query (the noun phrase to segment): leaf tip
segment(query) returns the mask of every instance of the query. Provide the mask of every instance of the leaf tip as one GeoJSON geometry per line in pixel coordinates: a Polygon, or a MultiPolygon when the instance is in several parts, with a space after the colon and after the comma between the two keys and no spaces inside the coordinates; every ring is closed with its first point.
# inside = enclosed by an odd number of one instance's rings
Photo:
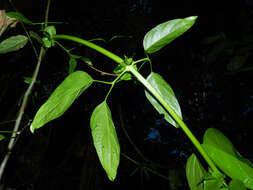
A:
{"type": "Polygon", "coordinates": [[[31,133],[35,134],[34,133],[34,129],[35,130],[32,124],[31,123],[30,129],[31,133]]]}

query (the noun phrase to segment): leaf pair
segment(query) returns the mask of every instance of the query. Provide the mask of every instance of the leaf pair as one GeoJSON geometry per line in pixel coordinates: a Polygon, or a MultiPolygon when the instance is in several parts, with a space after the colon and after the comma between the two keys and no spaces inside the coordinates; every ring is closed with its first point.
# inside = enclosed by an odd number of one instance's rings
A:
{"type": "Polygon", "coordinates": [[[207,152],[208,154],[215,163],[226,175],[235,180],[239,180],[240,181],[248,188],[253,189],[253,170],[252,163],[248,160],[242,157],[239,153],[234,147],[233,145],[226,136],[224,136],[221,132],[216,129],[211,128],[206,131],[206,132],[204,136],[203,143],[203,147],[207,152]]]}
{"type": "MultiPolygon", "coordinates": [[[[253,172],[252,163],[248,160],[244,158],[240,155],[226,136],[216,129],[208,128],[204,135],[203,143],[203,147],[214,162],[224,173],[232,179],[229,184],[228,189],[231,190],[246,190],[246,188],[253,189],[253,172]]],[[[191,190],[219,190],[224,188],[221,183],[225,176],[220,176],[220,178],[214,177],[210,173],[206,171],[198,160],[195,154],[192,154],[188,159],[186,166],[186,173],[189,186],[191,190]]]]}
{"type": "MultiPolygon", "coordinates": [[[[100,161],[108,176],[111,181],[115,179],[119,162],[120,149],[116,133],[109,108],[105,101],[98,105],[95,109],[92,114],[90,123],[92,132],[93,141],[100,161]]],[[[32,123],[30,127],[31,133],[38,129],[42,127],[49,122],[61,116],[72,104],[79,96],[83,92],[92,84],[93,80],[86,72],[80,71],[76,71],[71,74],[57,87],[49,98],[40,108],[36,114],[32,123]]]]}

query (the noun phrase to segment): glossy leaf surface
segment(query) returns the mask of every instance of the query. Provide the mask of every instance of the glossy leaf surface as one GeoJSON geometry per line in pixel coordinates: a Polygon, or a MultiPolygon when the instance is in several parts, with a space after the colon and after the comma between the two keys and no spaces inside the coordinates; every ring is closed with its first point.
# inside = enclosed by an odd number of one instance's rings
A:
{"type": "Polygon", "coordinates": [[[5,40],[0,43],[0,54],[8,53],[11,52],[16,51],[24,47],[26,44],[28,40],[26,36],[20,35],[16,35],[18,36],[13,36],[5,40]]]}
{"type": "Polygon", "coordinates": [[[235,149],[233,145],[228,138],[224,135],[218,130],[214,128],[208,128],[205,133],[203,139],[203,144],[208,144],[217,147],[225,152],[234,156],[236,155],[235,153],[235,149]]]}
{"type": "MultiPolygon", "coordinates": [[[[180,107],[176,97],[171,87],[159,74],[152,72],[151,73],[147,78],[147,80],[151,85],[164,99],[172,108],[177,114],[181,119],[182,117],[182,115],[180,107]]],[[[147,98],[153,106],[160,114],[164,114],[164,116],[165,120],[175,127],[179,127],[175,121],[173,120],[169,114],[157,101],[149,92],[145,90],[145,94],[147,98]]]]}
{"type": "Polygon", "coordinates": [[[92,114],[90,122],[91,129],[93,140],[93,142],[101,164],[105,171],[106,171],[108,177],[112,182],[115,178],[117,173],[117,169],[119,164],[120,158],[120,147],[117,136],[116,132],[109,107],[105,101],[104,101],[96,107],[92,114]]]}
{"type": "Polygon", "coordinates": [[[199,161],[195,154],[194,153],[187,159],[186,170],[186,175],[188,183],[190,190],[204,190],[204,186],[203,181],[207,174],[206,170],[204,168],[200,162],[199,161]]]}
{"type": "Polygon", "coordinates": [[[76,71],[65,78],[65,80],[57,87],[49,98],[40,108],[36,114],[30,128],[31,132],[43,126],[50,121],[59,117],[67,110],[78,96],[85,90],[90,86],[93,81],[93,80],[86,72],[80,71],[76,71]]]}
{"type": "Polygon", "coordinates": [[[195,22],[197,18],[197,16],[192,16],[182,19],[176,19],[168,21],[158,25],[149,31],[145,36],[143,41],[143,45],[145,52],[150,54],[154,53],[173,41],[174,40],[188,30],[195,22]]]}

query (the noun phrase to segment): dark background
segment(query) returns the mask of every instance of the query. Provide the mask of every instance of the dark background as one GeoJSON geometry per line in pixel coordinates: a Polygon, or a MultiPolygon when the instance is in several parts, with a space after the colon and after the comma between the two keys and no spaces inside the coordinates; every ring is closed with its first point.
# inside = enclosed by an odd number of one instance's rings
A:
{"type": "MultiPolygon", "coordinates": [[[[249,0],[228,2],[215,0],[211,1],[186,0],[170,1],[130,0],[84,1],[75,0],[63,2],[54,0],[50,6],[49,21],[63,21],[64,24],[57,25],[57,33],[69,34],[89,39],[102,38],[108,41],[107,43],[100,41],[95,42],[122,57],[125,55],[135,60],[145,57],[142,46],[143,37],[149,30],[158,24],[172,19],[198,15],[197,21],[191,29],[162,50],[150,56],[154,72],[160,73],[172,87],[177,97],[181,107],[184,120],[200,141],[206,129],[212,127],[219,129],[230,139],[242,155],[252,161],[253,157],[251,132],[253,111],[252,73],[253,31],[253,2],[249,0]],[[109,41],[114,35],[125,35],[126,37],[109,41]]],[[[107,188],[116,189],[149,189],[154,188],[164,190],[182,190],[188,189],[184,171],[187,158],[196,150],[182,131],[171,126],[154,109],[146,99],[141,85],[137,82],[130,81],[121,83],[114,88],[108,100],[118,135],[122,153],[167,177],[169,181],[150,173],[139,169],[135,174],[136,165],[122,156],[117,176],[114,182],[109,181],[99,162],[93,146],[89,126],[89,119],[93,110],[104,98],[108,90],[108,86],[97,84],[93,85],[79,97],[63,117],[51,122],[32,135],[27,127],[20,135],[7,166],[1,185],[1,189],[35,190],[46,189],[77,189],[102,190],[107,188]],[[123,127],[132,140],[146,158],[146,161],[138,154],[130,143],[124,132],[123,127]]],[[[25,48],[19,51],[0,56],[0,130],[12,130],[20,104],[28,85],[24,83],[23,77],[31,77],[36,64],[36,58],[29,43],[25,48]]],[[[22,129],[32,119],[39,108],[47,99],[51,93],[68,74],[68,56],[59,48],[51,48],[47,52],[40,69],[38,78],[39,82],[35,86],[21,124],[22,129]]],[[[15,7],[32,21],[37,22],[43,21],[46,7],[46,1],[12,0],[15,7]]],[[[109,72],[115,67],[111,60],[87,48],[78,48],[77,53],[90,58],[96,67],[109,72]]],[[[76,68],[90,73],[93,78],[110,81],[114,78],[102,76],[80,62],[76,68]]],[[[7,30],[1,37],[0,41],[14,34],[25,34],[19,23],[16,28],[7,30]]],[[[0,143],[0,159],[4,157],[9,139],[8,133],[5,140],[0,143]]],[[[0,10],[13,11],[13,7],[5,0],[0,0],[0,10]]],[[[148,64],[143,67],[142,72],[145,77],[150,73],[148,64]]],[[[74,47],[73,43],[61,42],[68,47],[74,47]]],[[[28,30],[39,30],[39,28],[27,26],[28,30]]],[[[35,43],[39,49],[39,44],[35,43]]]]}

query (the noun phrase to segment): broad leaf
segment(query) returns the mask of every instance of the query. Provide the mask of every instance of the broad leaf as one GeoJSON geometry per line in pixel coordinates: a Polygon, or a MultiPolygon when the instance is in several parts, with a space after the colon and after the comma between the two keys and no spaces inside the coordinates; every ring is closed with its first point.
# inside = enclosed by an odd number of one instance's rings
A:
{"type": "MultiPolygon", "coordinates": [[[[172,108],[177,114],[181,119],[182,117],[182,115],[180,107],[176,97],[171,87],[159,74],[152,72],[151,73],[147,78],[147,80],[151,85],[152,87],[156,89],[156,90],[164,99],[172,108]]],[[[149,92],[145,90],[145,94],[147,98],[153,106],[160,114],[164,114],[164,116],[165,120],[169,122],[172,125],[176,127],[178,127],[178,124],[173,120],[169,114],[157,101],[149,92]]]]}
{"type": "Polygon", "coordinates": [[[234,156],[236,155],[235,151],[236,151],[233,145],[228,138],[224,135],[218,130],[213,128],[208,128],[210,129],[207,129],[204,135],[203,140],[203,144],[208,144],[218,148],[229,154],[233,155],[234,156]]]}
{"type": "Polygon", "coordinates": [[[246,188],[242,182],[238,180],[234,179],[229,183],[229,190],[246,190],[246,188]]]}
{"type": "Polygon", "coordinates": [[[204,144],[202,145],[207,152],[210,157],[221,170],[228,176],[233,179],[235,179],[239,180],[243,182],[245,186],[252,189],[253,187],[253,168],[251,167],[246,163],[240,160],[234,156],[219,148],[209,144],[204,144]]]}
{"type": "Polygon", "coordinates": [[[190,187],[190,190],[204,190],[204,186],[203,181],[205,178],[207,174],[207,172],[199,161],[195,154],[194,153],[187,159],[186,170],[186,175],[189,187],[190,187]]]}
{"type": "Polygon", "coordinates": [[[16,51],[24,47],[26,44],[28,40],[26,36],[20,35],[16,35],[18,36],[13,36],[5,40],[0,43],[0,54],[8,53],[9,52],[16,51]]]}
{"type": "Polygon", "coordinates": [[[93,140],[93,142],[101,164],[105,171],[106,171],[108,178],[112,181],[114,180],[116,176],[120,158],[120,147],[115,129],[112,119],[111,113],[109,108],[106,102],[104,101],[96,107],[92,114],[90,122],[91,129],[93,140]]]}
{"type": "Polygon", "coordinates": [[[150,54],[155,52],[159,50],[165,46],[170,43],[189,29],[195,22],[197,18],[197,16],[192,16],[182,19],[176,19],[165,22],[155,27],[146,34],[143,41],[143,45],[145,52],[150,54]]]}
{"type": "Polygon", "coordinates": [[[43,126],[50,121],[59,117],[67,110],[78,96],[85,90],[90,86],[93,81],[93,80],[86,72],[80,71],[76,71],[65,78],[65,80],[57,87],[49,98],[40,108],[36,114],[30,128],[31,132],[43,126]]]}

